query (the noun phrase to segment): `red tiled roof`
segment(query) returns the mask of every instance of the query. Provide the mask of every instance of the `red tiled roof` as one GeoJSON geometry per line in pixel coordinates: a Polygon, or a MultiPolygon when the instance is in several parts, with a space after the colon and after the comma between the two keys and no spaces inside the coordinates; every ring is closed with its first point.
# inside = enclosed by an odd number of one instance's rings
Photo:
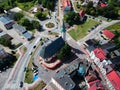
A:
{"type": "Polygon", "coordinates": [[[101,8],[102,7],[106,7],[107,5],[103,3],[100,3],[101,8]]]}
{"type": "Polygon", "coordinates": [[[97,89],[101,90],[105,90],[101,82],[99,81],[101,80],[96,80],[94,81],[89,83],[90,87],[90,88],[87,89],[90,90],[99,90],[97,89]]]}
{"type": "Polygon", "coordinates": [[[115,35],[111,32],[109,30],[105,30],[104,29],[103,34],[110,39],[112,39],[115,35]]]}
{"type": "Polygon", "coordinates": [[[85,14],[84,10],[81,10],[79,13],[79,15],[83,17],[85,14]]]}
{"type": "Polygon", "coordinates": [[[71,6],[71,4],[70,0],[62,0],[62,4],[64,8],[68,6],[71,6]]]}
{"type": "Polygon", "coordinates": [[[106,54],[101,48],[97,48],[93,51],[95,55],[95,56],[101,60],[99,61],[102,61],[106,59],[106,54]]]}
{"type": "Polygon", "coordinates": [[[116,90],[120,90],[120,78],[114,70],[113,71],[108,74],[107,73],[107,78],[108,78],[115,89],[116,90]]]}

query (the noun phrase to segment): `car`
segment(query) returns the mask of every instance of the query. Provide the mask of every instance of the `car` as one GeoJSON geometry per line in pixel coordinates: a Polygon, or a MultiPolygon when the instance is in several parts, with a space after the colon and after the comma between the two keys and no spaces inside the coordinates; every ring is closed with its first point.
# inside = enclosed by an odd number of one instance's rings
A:
{"type": "Polygon", "coordinates": [[[37,72],[33,74],[35,75],[34,76],[38,75],[38,72],[37,72]]]}
{"type": "Polygon", "coordinates": [[[27,69],[27,67],[24,67],[24,73],[27,69]]]}
{"type": "Polygon", "coordinates": [[[21,89],[23,86],[23,82],[21,80],[20,85],[21,89]]]}
{"type": "Polygon", "coordinates": [[[29,54],[32,55],[32,52],[29,54]]]}
{"type": "Polygon", "coordinates": [[[35,73],[39,71],[37,70],[32,71],[35,73]]]}
{"type": "Polygon", "coordinates": [[[35,46],[32,48],[36,48],[36,44],[35,46]]]}

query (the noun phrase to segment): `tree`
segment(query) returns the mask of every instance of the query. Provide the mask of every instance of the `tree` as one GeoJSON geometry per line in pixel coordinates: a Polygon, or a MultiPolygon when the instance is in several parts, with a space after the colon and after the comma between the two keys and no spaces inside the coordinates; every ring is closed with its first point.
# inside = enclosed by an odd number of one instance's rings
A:
{"type": "Polygon", "coordinates": [[[23,18],[18,22],[23,26],[25,26],[27,30],[31,30],[34,29],[32,24],[27,18],[23,18]]]}
{"type": "Polygon", "coordinates": [[[57,58],[61,59],[65,58],[71,54],[71,47],[67,44],[65,44],[64,47],[61,48],[59,53],[57,54],[57,58]]]}
{"type": "Polygon", "coordinates": [[[44,13],[39,11],[34,15],[38,18],[38,19],[43,20],[48,16],[44,13]]]}
{"type": "Polygon", "coordinates": [[[32,20],[32,22],[31,22],[35,30],[36,29],[40,29],[41,27],[40,23],[38,21],[32,20]]]}
{"type": "Polygon", "coordinates": [[[4,10],[0,5],[0,13],[3,13],[4,11],[4,10]]]}
{"type": "Polygon", "coordinates": [[[0,40],[0,44],[5,45],[3,46],[11,47],[12,45],[11,40],[1,37],[0,40]]]}
{"type": "Polygon", "coordinates": [[[54,0],[38,0],[38,3],[41,4],[42,4],[42,6],[48,9],[53,11],[54,9],[55,4],[54,6],[55,2],[54,0]]]}
{"type": "Polygon", "coordinates": [[[16,56],[14,56],[10,54],[9,54],[1,60],[0,61],[0,70],[5,70],[3,68],[9,67],[12,66],[17,59],[16,56]]]}
{"type": "Polygon", "coordinates": [[[22,18],[23,18],[24,15],[21,13],[15,13],[14,16],[14,20],[17,21],[18,21],[22,18]]]}
{"type": "Polygon", "coordinates": [[[78,24],[80,23],[80,17],[78,13],[72,12],[68,12],[68,13],[64,15],[64,18],[65,22],[69,24],[69,25],[78,24]]]}

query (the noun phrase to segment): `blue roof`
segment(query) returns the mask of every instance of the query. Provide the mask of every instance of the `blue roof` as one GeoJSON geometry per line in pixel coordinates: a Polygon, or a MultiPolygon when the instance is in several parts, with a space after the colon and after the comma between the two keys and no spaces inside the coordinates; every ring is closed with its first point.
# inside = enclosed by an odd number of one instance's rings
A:
{"type": "Polygon", "coordinates": [[[34,75],[33,78],[34,82],[35,81],[40,77],[38,75],[34,75]]]}
{"type": "Polygon", "coordinates": [[[81,76],[84,76],[86,72],[86,69],[84,65],[81,65],[78,70],[78,74],[81,76]]]}
{"type": "Polygon", "coordinates": [[[45,45],[41,48],[40,52],[40,56],[45,59],[45,58],[49,58],[53,55],[60,49],[65,45],[65,43],[63,39],[61,38],[63,37],[60,37],[58,38],[47,45],[45,45]]]}
{"type": "Polygon", "coordinates": [[[1,22],[5,24],[9,23],[10,22],[14,20],[12,20],[8,17],[4,16],[1,16],[0,19],[1,22]]]}
{"type": "Polygon", "coordinates": [[[32,38],[32,34],[27,31],[28,32],[23,33],[23,36],[28,39],[32,38]]]}

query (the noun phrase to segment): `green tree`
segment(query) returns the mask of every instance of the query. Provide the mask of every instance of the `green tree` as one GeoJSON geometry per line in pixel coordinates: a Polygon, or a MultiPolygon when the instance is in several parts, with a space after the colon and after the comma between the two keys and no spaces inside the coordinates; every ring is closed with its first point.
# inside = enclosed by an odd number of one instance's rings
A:
{"type": "Polygon", "coordinates": [[[24,25],[27,30],[31,30],[34,29],[34,28],[31,22],[26,18],[22,18],[19,22],[23,27],[24,25]]]}
{"type": "Polygon", "coordinates": [[[47,15],[45,13],[38,11],[35,15],[38,19],[42,20],[46,19],[47,15]]]}
{"type": "Polygon", "coordinates": [[[14,16],[14,20],[17,21],[18,21],[22,18],[23,18],[24,15],[21,13],[15,13],[14,16]]]}
{"type": "Polygon", "coordinates": [[[38,21],[34,20],[31,21],[33,22],[31,22],[35,30],[36,29],[40,29],[41,27],[40,23],[38,21]]]}
{"type": "Polygon", "coordinates": [[[71,53],[71,47],[67,44],[65,44],[64,47],[61,48],[59,53],[57,54],[57,58],[62,59],[68,57],[71,53]]]}
{"type": "Polygon", "coordinates": [[[38,0],[38,3],[42,4],[42,6],[48,9],[53,11],[54,10],[55,2],[54,0],[38,0]]]}
{"type": "Polygon", "coordinates": [[[12,43],[11,44],[11,40],[1,37],[0,40],[0,44],[5,45],[3,46],[11,47],[12,43]]]}
{"type": "Polygon", "coordinates": [[[65,22],[69,24],[69,25],[78,24],[80,23],[80,17],[78,13],[72,12],[68,12],[68,13],[64,15],[64,18],[65,22]]]}

